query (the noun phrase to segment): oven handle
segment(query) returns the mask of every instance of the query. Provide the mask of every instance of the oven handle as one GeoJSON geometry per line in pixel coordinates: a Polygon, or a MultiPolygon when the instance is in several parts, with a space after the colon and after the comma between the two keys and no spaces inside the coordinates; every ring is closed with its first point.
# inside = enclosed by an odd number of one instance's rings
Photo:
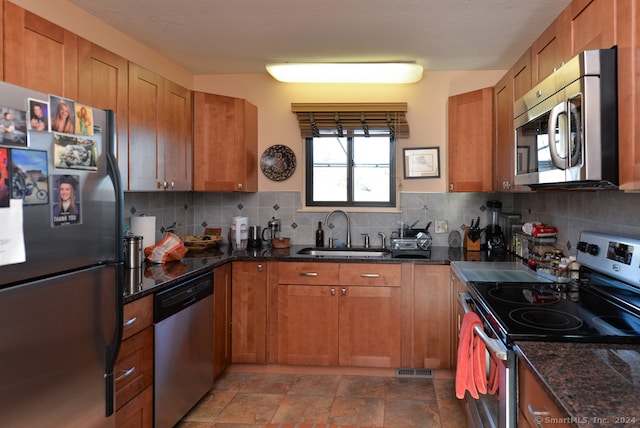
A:
{"type": "MultiPolygon", "coordinates": [[[[490,351],[499,359],[503,361],[507,361],[507,349],[501,341],[497,339],[493,339],[487,336],[487,335],[481,327],[476,325],[474,327],[474,331],[480,338],[485,344],[490,351]]],[[[459,292],[460,302],[462,306],[465,313],[472,312],[474,311],[468,306],[467,299],[472,299],[468,292],[459,292]]]]}

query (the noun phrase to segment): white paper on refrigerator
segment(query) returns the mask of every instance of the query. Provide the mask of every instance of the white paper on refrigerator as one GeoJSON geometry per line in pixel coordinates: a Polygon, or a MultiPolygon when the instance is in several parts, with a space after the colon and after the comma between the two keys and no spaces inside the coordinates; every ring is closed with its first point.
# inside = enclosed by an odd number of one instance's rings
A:
{"type": "Polygon", "coordinates": [[[7,265],[21,263],[26,261],[23,227],[23,203],[22,199],[11,199],[9,208],[0,208],[0,223],[2,226],[0,229],[0,265],[7,265]]]}

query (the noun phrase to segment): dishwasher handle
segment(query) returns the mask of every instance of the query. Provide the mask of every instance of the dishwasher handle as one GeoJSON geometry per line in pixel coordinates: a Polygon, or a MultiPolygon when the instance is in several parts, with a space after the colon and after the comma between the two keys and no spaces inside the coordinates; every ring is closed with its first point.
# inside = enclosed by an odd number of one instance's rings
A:
{"type": "Polygon", "coordinates": [[[179,312],[205,298],[213,293],[213,275],[209,270],[207,273],[186,280],[168,289],[160,291],[154,295],[154,323],[158,323],[163,320],[179,312]]]}

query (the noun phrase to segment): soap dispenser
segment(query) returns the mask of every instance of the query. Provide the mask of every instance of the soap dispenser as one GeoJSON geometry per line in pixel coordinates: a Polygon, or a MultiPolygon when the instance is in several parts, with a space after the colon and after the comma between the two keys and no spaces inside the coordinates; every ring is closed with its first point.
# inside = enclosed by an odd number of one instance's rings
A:
{"type": "Polygon", "coordinates": [[[322,222],[318,222],[318,228],[315,235],[316,237],[316,247],[321,248],[319,247],[324,247],[324,232],[322,228],[322,222]]]}

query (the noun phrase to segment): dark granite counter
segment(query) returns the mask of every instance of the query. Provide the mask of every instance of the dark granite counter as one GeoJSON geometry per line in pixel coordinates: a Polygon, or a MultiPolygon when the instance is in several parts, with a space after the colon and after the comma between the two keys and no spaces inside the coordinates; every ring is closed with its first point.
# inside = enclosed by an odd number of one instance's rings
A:
{"type": "Polygon", "coordinates": [[[308,246],[294,245],[287,249],[276,249],[268,248],[234,251],[226,244],[219,247],[199,252],[189,252],[183,260],[157,265],[145,263],[141,269],[126,269],[125,274],[126,278],[124,302],[127,303],[169,287],[179,282],[231,261],[286,261],[295,262],[306,261],[334,263],[409,263],[424,264],[448,264],[453,261],[494,261],[484,252],[468,252],[460,248],[438,247],[432,247],[428,253],[429,258],[419,257],[413,258],[408,254],[402,258],[394,258],[390,256],[378,257],[328,257],[304,255],[297,254],[298,251],[308,246]]]}
{"type": "Polygon", "coordinates": [[[640,425],[640,345],[590,344],[581,343],[517,342],[515,349],[522,361],[530,366],[539,377],[543,386],[559,407],[570,417],[570,424],[581,427],[624,425],[640,425]]]}

